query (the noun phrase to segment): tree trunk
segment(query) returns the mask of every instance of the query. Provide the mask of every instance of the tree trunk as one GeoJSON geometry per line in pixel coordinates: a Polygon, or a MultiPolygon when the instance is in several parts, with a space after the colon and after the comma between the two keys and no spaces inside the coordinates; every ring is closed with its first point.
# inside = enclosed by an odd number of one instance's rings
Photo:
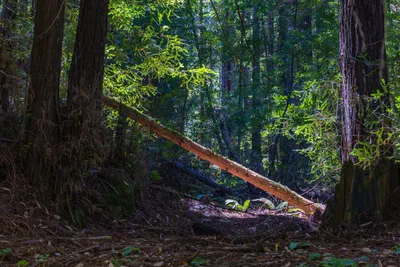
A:
{"type": "Polygon", "coordinates": [[[116,158],[114,161],[116,166],[120,166],[122,168],[126,167],[125,166],[126,160],[127,158],[125,154],[126,150],[126,141],[127,137],[128,121],[126,117],[122,115],[119,115],[117,124],[115,132],[115,148],[116,158]]]}
{"type": "Polygon", "coordinates": [[[186,116],[187,105],[189,94],[189,92],[187,88],[185,87],[183,87],[184,99],[181,111],[180,129],[180,133],[183,134],[184,134],[185,130],[186,119],[187,115],[186,116]]]}
{"type": "Polygon", "coordinates": [[[200,172],[196,170],[186,166],[183,164],[179,162],[171,162],[172,166],[183,171],[197,179],[199,181],[211,187],[216,189],[221,192],[227,194],[233,194],[233,190],[218,183],[212,178],[207,176],[207,175],[200,172]]]}
{"type": "Polygon", "coordinates": [[[225,154],[225,150],[226,150],[222,140],[221,134],[222,134],[220,130],[220,124],[219,126],[217,125],[221,123],[218,123],[217,113],[220,114],[220,110],[217,110],[213,107],[212,102],[211,94],[209,91],[209,87],[206,87],[207,93],[206,91],[207,101],[207,110],[209,111],[209,115],[211,118],[213,125],[213,130],[218,143],[219,153],[223,155],[225,154]]]}
{"type": "MultiPolygon", "coordinates": [[[[203,4],[203,0],[199,0],[199,35],[198,54],[199,66],[202,67],[206,62],[205,50],[204,31],[204,17],[203,10],[204,6],[203,4]]],[[[206,98],[205,94],[205,90],[201,90],[200,93],[200,127],[204,129],[204,123],[206,119],[205,104],[206,98]]],[[[202,143],[204,143],[203,136],[202,134],[200,141],[202,143]]]]}
{"type": "Polygon", "coordinates": [[[242,165],[244,165],[242,161],[236,152],[234,147],[231,141],[230,134],[225,122],[225,119],[222,115],[221,117],[220,126],[221,134],[225,144],[228,151],[229,158],[230,158],[242,165]]]}
{"type": "Polygon", "coordinates": [[[267,97],[272,89],[273,84],[275,79],[273,74],[274,70],[274,63],[273,59],[274,51],[274,40],[275,36],[274,27],[274,18],[275,16],[274,11],[273,9],[268,11],[268,16],[267,35],[266,39],[267,43],[266,60],[266,69],[268,77],[267,78],[267,97]]]}
{"type": "MultiPolygon", "coordinates": [[[[247,87],[249,82],[248,79],[248,73],[249,71],[247,67],[243,65],[243,60],[240,60],[239,67],[239,74],[238,97],[238,102],[239,118],[237,124],[238,127],[237,132],[237,150],[239,157],[243,158],[242,147],[242,143],[246,144],[246,140],[243,142],[246,132],[246,121],[247,113],[246,106],[245,102],[248,101],[248,89],[247,87]]],[[[244,49],[243,39],[241,41],[241,48],[244,49]]]]}
{"type": "Polygon", "coordinates": [[[82,138],[92,142],[100,154],[99,143],[99,130],[101,119],[101,98],[103,91],[104,63],[107,26],[108,4],[108,0],[80,0],[80,11],[74,51],[69,76],[68,98],[69,120],[69,132],[72,139],[78,140],[82,138]]]}
{"type": "Polygon", "coordinates": [[[58,143],[60,138],[59,117],[59,86],[61,67],[62,43],[63,37],[65,0],[43,0],[37,2],[37,11],[35,19],[35,25],[31,59],[30,77],[31,81],[31,85],[28,89],[27,96],[27,108],[26,112],[27,116],[26,127],[28,150],[23,149],[26,157],[23,164],[26,176],[32,179],[33,184],[42,190],[45,195],[53,194],[54,177],[57,171],[51,161],[47,159],[44,155],[49,155],[54,148],[58,143]]]}
{"type": "Polygon", "coordinates": [[[134,108],[128,107],[110,98],[103,96],[103,101],[106,106],[119,111],[126,116],[159,135],[169,140],[187,150],[194,153],[201,158],[242,179],[253,184],[255,186],[277,197],[286,201],[290,204],[311,214],[317,211],[322,211],[322,207],[318,204],[312,202],[306,199],[284,186],[258,174],[233,161],[221,156],[206,148],[196,143],[184,136],[163,126],[134,108]]]}
{"type": "Polygon", "coordinates": [[[14,57],[12,52],[14,47],[12,39],[13,30],[14,26],[14,21],[16,17],[16,0],[5,0],[2,7],[1,20],[2,24],[0,28],[1,37],[0,56],[0,105],[4,113],[8,113],[10,108],[13,101],[13,95],[17,90],[16,86],[18,85],[18,77],[16,77],[16,61],[14,57]]]}
{"type": "MultiPolygon", "coordinates": [[[[288,6],[282,6],[279,10],[279,27],[278,50],[282,57],[281,67],[284,69],[280,78],[280,85],[284,88],[284,92],[287,98],[281,119],[283,120],[286,116],[291,100],[294,82],[295,70],[294,71],[295,63],[295,48],[293,45],[290,50],[285,47],[288,42],[288,30],[290,29],[295,30],[297,26],[298,4],[298,0],[295,0],[293,4],[294,6],[294,11],[292,24],[289,28],[288,11],[287,13],[288,6]]],[[[282,173],[278,173],[275,162],[278,162],[279,148],[280,142],[286,143],[289,140],[281,141],[282,135],[281,130],[284,126],[282,122],[278,125],[278,131],[275,137],[270,140],[271,144],[269,146],[269,168],[268,175],[274,178],[279,177],[282,179],[282,173]]],[[[288,156],[282,153],[284,157],[288,156]]]]}
{"type": "Polygon", "coordinates": [[[263,116],[262,115],[262,105],[259,92],[260,82],[260,61],[261,55],[260,28],[260,24],[257,5],[253,9],[253,37],[252,44],[253,42],[252,75],[252,117],[251,121],[252,131],[252,148],[251,165],[254,170],[258,172],[261,170],[261,158],[262,154],[261,147],[261,136],[263,116]]]}
{"type": "Polygon", "coordinates": [[[232,55],[232,46],[233,46],[232,42],[235,33],[230,21],[232,20],[232,13],[227,9],[225,11],[226,17],[223,23],[223,34],[225,38],[225,42],[223,42],[222,59],[221,57],[222,62],[221,85],[222,85],[221,92],[221,105],[224,107],[226,103],[224,102],[229,99],[232,92],[234,92],[234,79],[235,66],[234,55],[232,55]]]}
{"type": "MultiPolygon", "coordinates": [[[[328,210],[333,213],[332,220],[328,220],[332,214],[325,213],[326,224],[335,228],[344,223],[353,223],[361,219],[372,219],[381,220],[385,210],[390,207],[393,202],[399,203],[399,194],[396,190],[400,184],[399,175],[399,168],[392,160],[386,159],[394,153],[392,149],[385,147],[379,151],[381,159],[366,170],[357,165],[359,159],[351,153],[364,142],[370,145],[376,145],[377,140],[369,133],[386,125],[382,120],[382,110],[368,98],[379,90],[383,92],[380,81],[387,79],[385,40],[384,0],[340,0],[340,64],[342,79],[341,95],[343,100],[342,112],[343,116],[342,137],[342,149],[341,153],[343,165],[340,183],[338,184],[333,205],[330,205],[328,210]],[[376,122],[374,129],[367,129],[366,125],[371,125],[371,119],[376,122]],[[371,110],[376,110],[372,117],[367,115],[371,110]]],[[[386,94],[380,101],[387,104],[389,100],[386,94]]]]}

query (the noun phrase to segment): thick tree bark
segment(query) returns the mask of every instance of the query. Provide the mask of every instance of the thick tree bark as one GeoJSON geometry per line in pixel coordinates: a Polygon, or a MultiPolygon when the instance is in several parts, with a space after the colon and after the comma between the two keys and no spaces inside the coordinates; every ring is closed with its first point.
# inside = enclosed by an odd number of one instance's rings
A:
{"type": "Polygon", "coordinates": [[[108,0],[80,0],[80,11],[74,51],[69,76],[68,100],[69,118],[71,121],[70,129],[72,137],[76,139],[85,138],[99,141],[98,135],[101,119],[101,98],[103,90],[105,48],[107,28],[108,0]]]}
{"type": "Polygon", "coordinates": [[[341,92],[343,100],[343,113],[344,119],[343,123],[342,158],[343,162],[350,160],[354,162],[356,159],[350,155],[352,151],[357,145],[359,141],[363,141],[365,132],[363,124],[366,118],[362,116],[362,110],[367,108],[363,102],[362,96],[370,97],[374,93],[381,89],[381,81],[387,79],[386,62],[385,36],[384,5],[383,0],[341,0],[340,29],[340,66],[343,79],[341,92]]]}
{"type": "MultiPolygon", "coordinates": [[[[342,83],[341,94],[343,103],[342,112],[343,116],[342,137],[342,158],[343,164],[340,182],[337,187],[334,203],[328,209],[333,214],[326,214],[325,219],[328,225],[335,228],[344,223],[353,223],[361,219],[382,219],[386,209],[390,207],[394,202],[399,202],[397,189],[400,183],[399,174],[399,167],[387,157],[392,155],[392,149],[386,147],[382,148],[380,154],[381,160],[367,169],[357,166],[358,158],[351,153],[364,142],[370,145],[376,145],[377,140],[369,134],[372,129],[367,129],[366,125],[371,125],[371,120],[378,122],[374,127],[384,127],[381,115],[384,111],[377,107],[376,103],[371,102],[370,97],[379,90],[383,92],[380,81],[387,79],[385,40],[384,0],[340,0],[340,65],[342,76],[342,83]],[[371,109],[375,112],[372,116],[367,117],[371,109]]],[[[388,96],[384,94],[380,102],[388,104],[388,96]]]]}
{"type": "Polygon", "coordinates": [[[201,158],[242,179],[267,192],[275,196],[288,202],[289,204],[301,209],[310,214],[316,211],[322,211],[322,207],[318,204],[312,202],[304,198],[286,187],[279,184],[235,162],[217,154],[210,150],[194,142],[188,138],[163,126],[144,114],[133,108],[128,107],[110,98],[103,96],[103,101],[105,105],[113,109],[118,110],[124,115],[137,122],[151,131],[169,140],[187,150],[195,154],[201,158]]]}
{"type": "Polygon", "coordinates": [[[52,149],[58,144],[60,138],[59,117],[59,86],[61,67],[62,43],[63,37],[65,0],[43,0],[37,2],[37,11],[35,19],[35,25],[31,61],[30,75],[31,85],[28,89],[27,96],[27,108],[26,112],[27,116],[26,126],[27,140],[29,149],[25,155],[24,165],[26,177],[32,178],[33,183],[43,189],[45,194],[51,193],[54,177],[56,173],[53,165],[42,156],[51,153],[52,149]]]}

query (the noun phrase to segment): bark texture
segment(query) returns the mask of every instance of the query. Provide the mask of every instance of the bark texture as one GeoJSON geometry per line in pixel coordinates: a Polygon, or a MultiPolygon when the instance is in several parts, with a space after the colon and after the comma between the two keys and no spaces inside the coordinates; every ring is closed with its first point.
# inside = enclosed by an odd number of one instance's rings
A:
{"type": "Polygon", "coordinates": [[[77,32],[73,57],[69,75],[68,102],[69,115],[73,125],[70,126],[72,136],[77,139],[81,138],[98,139],[98,131],[100,126],[101,116],[101,98],[103,90],[104,65],[105,49],[107,26],[108,0],[80,0],[80,12],[77,32]]]}
{"type": "Polygon", "coordinates": [[[113,109],[120,111],[122,115],[124,115],[137,122],[151,131],[169,140],[187,150],[194,153],[202,159],[207,161],[236,176],[271,194],[308,213],[311,214],[317,211],[322,211],[322,207],[318,204],[306,199],[288,188],[277,183],[235,162],[215,153],[212,151],[198,144],[186,137],[163,126],[134,108],[128,107],[110,98],[103,96],[102,98],[105,105],[113,109]]]}
{"type": "Polygon", "coordinates": [[[27,110],[26,132],[28,136],[28,143],[29,149],[25,155],[24,166],[26,170],[26,176],[32,178],[34,183],[42,188],[48,193],[52,190],[45,190],[52,187],[53,183],[52,179],[55,175],[55,167],[43,156],[51,154],[52,149],[58,144],[60,138],[59,117],[59,87],[61,67],[62,43],[63,37],[65,0],[43,0],[37,2],[34,35],[31,59],[30,77],[31,83],[27,93],[27,110]]]}
{"type": "MultiPolygon", "coordinates": [[[[340,181],[336,188],[335,200],[328,207],[325,219],[326,225],[336,228],[342,224],[353,223],[363,220],[373,219],[378,220],[382,219],[385,211],[398,201],[399,195],[396,189],[399,185],[399,167],[387,157],[392,155],[391,147],[384,146],[379,153],[380,160],[367,169],[363,169],[357,165],[358,158],[352,155],[353,150],[360,146],[362,142],[373,145],[378,141],[370,133],[371,129],[371,120],[375,122],[376,129],[382,127],[382,110],[376,103],[371,101],[370,97],[379,90],[382,92],[381,80],[387,80],[385,38],[384,0],[340,0],[340,66],[342,77],[342,83],[341,94],[343,103],[342,112],[342,172],[340,181]],[[374,110],[373,116],[369,115],[371,110],[374,110]]],[[[389,95],[383,95],[379,102],[389,104],[389,95]]]]}
{"type": "Polygon", "coordinates": [[[367,105],[363,97],[369,97],[374,93],[381,89],[381,83],[382,79],[387,80],[386,60],[385,37],[384,0],[341,0],[340,27],[340,65],[341,73],[343,78],[341,94],[343,99],[343,131],[342,158],[343,162],[350,160],[355,162],[355,160],[350,154],[358,142],[366,139],[364,125],[365,118],[362,111],[366,109],[367,105]]]}

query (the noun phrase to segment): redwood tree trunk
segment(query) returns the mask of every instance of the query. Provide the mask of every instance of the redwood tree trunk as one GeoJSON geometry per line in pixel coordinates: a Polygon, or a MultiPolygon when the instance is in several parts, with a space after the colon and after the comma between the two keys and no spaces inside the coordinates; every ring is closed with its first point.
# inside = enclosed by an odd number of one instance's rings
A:
{"type": "MultiPolygon", "coordinates": [[[[376,107],[377,103],[372,103],[368,98],[379,90],[382,92],[381,81],[387,79],[385,41],[384,0],[340,0],[340,65],[342,77],[342,83],[341,94],[343,102],[342,113],[343,118],[342,137],[342,149],[341,153],[343,165],[340,183],[337,186],[334,205],[327,207],[333,214],[326,213],[325,218],[329,225],[335,228],[344,223],[352,223],[366,217],[365,219],[381,219],[385,211],[395,199],[397,194],[392,194],[399,185],[399,168],[392,161],[387,159],[392,153],[391,149],[384,148],[385,153],[380,154],[381,160],[367,169],[361,169],[357,164],[358,158],[352,155],[354,149],[360,147],[362,141],[372,146],[378,141],[370,134],[371,128],[367,129],[366,125],[371,125],[371,120],[376,122],[375,129],[382,127],[380,116],[384,111],[376,107]],[[376,110],[373,116],[366,117],[372,109],[376,110]]],[[[381,98],[381,103],[388,103],[388,95],[381,98]]]]}
{"type": "Polygon", "coordinates": [[[384,6],[384,0],[341,0],[340,27],[340,66],[343,79],[341,93],[343,100],[343,135],[342,158],[343,162],[350,160],[354,162],[357,160],[350,154],[359,141],[365,141],[365,130],[363,125],[366,118],[363,117],[362,109],[366,109],[363,102],[362,96],[370,97],[374,93],[381,89],[381,83],[382,79],[387,79],[386,62],[385,37],[384,6]]]}
{"type": "Polygon", "coordinates": [[[78,140],[82,138],[88,141],[99,140],[98,134],[101,120],[101,98],[103,91],[104,63],[107,26],[108,0],[80,0],[80,11],[74,51],[69,75],[68,102],[70,129],[70,133],[73,139],[78,140]]]}
{"type": "Polygon", "coordinates": [[[33,183],[44,189],[44,193],[51,193],[55,173],[54,166],[43,156],[48,155],[58,143],[60,138],[59,119],[59,87],[61,67],[62,43],[63,37],[65,0],[42,0],[37,2],[34,35],[31,58],[31,64],[30,73],[31,85],[28,89],[27,96],[27,120],[25,129],[27,134],[29,149],[26,155],[24,167],[26,171],[26,176],[33,179],[33,183]]]}

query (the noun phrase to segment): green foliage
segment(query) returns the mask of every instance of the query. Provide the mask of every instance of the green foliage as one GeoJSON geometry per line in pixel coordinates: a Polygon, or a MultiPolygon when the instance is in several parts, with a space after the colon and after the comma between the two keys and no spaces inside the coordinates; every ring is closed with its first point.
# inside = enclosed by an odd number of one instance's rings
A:
{"type": "Polygon", "coordinates": [[[7,248],[0,251],[0,256],[4,256],[9,254],[13,251],[12,250],[11,248],[7,248]]]}
{"type": "Polygon", "coordinates": [[[399,116],[398,110],[400,98],[396,95],[396,91],[393,87],[393,84],[382,81],[382,89],[374,93],[369,97],[364,97],[362,100],[361,112],[365,115],[366,119],[364,124],[365,128],[364,130],[366,135],[370,137],[368,141],[359,141],[357,147],[354,148],[351,155],[357,158],[357,165],[364,169],[372,168],[382,159],[388,157],[387,152],[393,150],[395,155],[389,155],[389,156],[397,161],[400,160],[399,155],[399,143],[400,131],[398,122],[400,117],[399,116]],[[392,103],[387,102],[388,97],[392,98],[392,103]]]}
{"type": "Polygon", "coordinates": [[[331,82],[321,83],[314,80],[305,83],[305,86],[301,92],[297,92],[301,100],[301,104],[293,108],[293,120],[296,125],[294,131],[298,141],[303,140],[307,142],[308,146],[297,150],[308,157],[311,163],[311,174],[313,174],[313,180],[324,179],[332,181],[337,181],[340,168],[340,153],[339,149],[340,123],[339,113],[340,105],[338,82],[331,82]]]}
{"type": "Polygon", "coordinates": [[[275,205],[268,199],[264,198],[259,198],[261,199],[254,199],[250,201],[255,202],[259,202],[263,203],[263,207],[264,205],[266,206],[270,209],[272,210],[275,209],[275,205]]]}
{"type": "Polygon", "coordinates": [[[36,262],[42,263],[46,261],[48,260],[46,259],[48,259],[50,255],[48,254],[37,254],[39,255],[35,256],[36,262]]]}
{"type": "Polygon", "coordinates": [[[155,182],[159,182],[162,181],[163,178],[161,176],[157,170],[152,170],[150,174],[150,177],[151,181],[155,182]]]}
{"type": "Polygon", "coordinates": [[[19,260],[17,264],[17,266],[24,267],[29,266],[29,262],[26,260],[19,260]]]}
{"type": "Polygon", "coordinates": [[[288,202],[284,201],[286,202],[281,202],[276,208],[276,210],[282,210],[287,208],[288,206],[288,202]]]}
{"type": "Polygon", "coordinates": [[[0,259],[5,259],[9,258],[12,252],[12,249],[10,248],[7,248],[0,250],[0,259]]]}
{"type": "Polygon", "coordinates": [[[202,266],[203,264],[207,264],[208,262],[208,261],[199,257],[195,257],[190,263],[190,266],[196,267],[197,266],[202,266]]]}
{"type": "Polygon", "coordinates": [[[136,247],[126,247],[121,250],[121,255],[124,257],[126,257],[134,253],[140,253],[141,249],[136,247]]]}
{"type": "Polygon", "coordinates": [[[225,201],[225,205],[233,209],[240,211],[245,211],[249,208],[251,200],[246,200],[242,205],[237,201],[232,199],[228,199],[225,201]]]}
{"type": "Polygon", "coordinates": [[[65,17],[64,36],[63,40],[62,61],[62,70],[60,80],[60,98],[66,99],[67,96],[69,72],[70,68],[70,64],[72,60],[73,53],[75,42],[76,33],[78,24],[79,12],[79,8],[72,4],[66,4],[65,17]]]}
{"type": "Polygon", "coordinates": [[[111,261],[114,267],[120,267],[121,265],[118,259],[114,259],[111,261]]]}
{"type": "MultiPolygon", "coordinates": [[[[338,62],[339,54],[338,1],[244,1],[217,0],[213,1],[181,0],[111,0],[109,6],[109,24],[107,38],[104,85],[104,93],[124,103],[150,113],[164,124],[180,130],[191,138],[226,156],[232,157],[221,135],[221,123],[225,124],[233,150],[245,165],[255,168],[258,161],[257,171],[296,189],[321,181],[323,185],[329,187],[338,180],[341,162],[340,155],[341,117],[340,81],[338,62]],[[253,156],[253,129],[261,124],[261,141],[262,154],[255,160],[253,156]],[[259,17],[260,36],[256,37],[252,11],[257,12],[259,17]],[[259,47],[262,51],[259,59],[254,57],[254,49],[259,47]],[[226,86],[227,79],[231,82],[232,88],[228,93],[226,86]],[[252,65],[260,59],[260,67],[252,65]],[[226,63],[231,63],[228,72],[226,63]]],[[[382,147],[388,146],[394,149],[394,159],[400,160],[399,124],[400,96],[400,70],[398,42],[400,35],[398,4],[397,0],[387,4],[387,49],[390,84],[383,83],[383,90],[361,100],[366,108],[362,110],[368,118],[366,134],[370,135],[373,142],[360,142],[352,154],[363,169],[374,165],[382,155],[382,147]],[[381,100],[388,91],[392,94],[391,106],[384,106],[381,100]]],[[[67,93],[68,75],[74,45],[79,9],[71,4],[66,6],[60,98],[65,99],[67,93]]],[[[28,62],[33,29],[33,19],[29,11],[17,16],[13,30],[16,40],[13,54],[19,62],[28,62]]],[[[244,186],[244,182],[236,177],[232,178],[219,170],[212,169],[208,172],[217,176],[218,182],[234,187],[244,186]]],[[[107,112],[107,130],[115,130],[119,121],[118,111],[107,112]]],[[[165,158],[180,157],[184,154],[166,142],[162,148],[165,158]]],[[[18,75],[24,79],[20,84],[27,84],[27,75],[20,67],[18,75]]],[[[150,175],[150,179],[157,181],[162,178],[154,170],[150,175]]],[[[246,210],[246,202],[242,205],[232,202],[228,204],[246,210]]],[[[143,137],[140,133],[131,138],[143,142],[143,137]]],[[[192,165],[205,167],[191,158],[192,165]]]]}
{"type": "Polygon", "coordinates": [[[290,250],[303,249],[307,249],[310,245],[309,243],[305,242],[290,242],[290,245],[289,243],[288,247],[290,250]]]}
{"type": "Polygon", "coordinates": [[[311,261],[312,261],[316,260],[321,259],[321,254],[319,253],[312,253],[308,256],[308,260],[311,261]]]}
{"type": "Polygon", "coordinates": [[[393,247],[392,250],[394,253],[394,254],[399,255],[400,255],[400,245],[397,245],[393,247]]]}
{"type": "Polygon", "coordinates": [[[115,31],[109,37],[109,42],[106,49],[107,59],[107,65],[105,71],[105,89],[107,94],[113,95],[126,104],[140,107],[145,104],[144,100],[155,96],[157,92],[157,84],[164,80],[179,79],[181,86],[188,88],[204,84],[214,73],[205,67],[197,68],[185,68],[182,61],[188,54],[187,46],[181,38],[171,33],[168,25],[182,1],[148,1],[144,4],[133,4],[137,1],[119,0],[121,1],[112,1],[110,8],[111,25],[115,31]]]}

